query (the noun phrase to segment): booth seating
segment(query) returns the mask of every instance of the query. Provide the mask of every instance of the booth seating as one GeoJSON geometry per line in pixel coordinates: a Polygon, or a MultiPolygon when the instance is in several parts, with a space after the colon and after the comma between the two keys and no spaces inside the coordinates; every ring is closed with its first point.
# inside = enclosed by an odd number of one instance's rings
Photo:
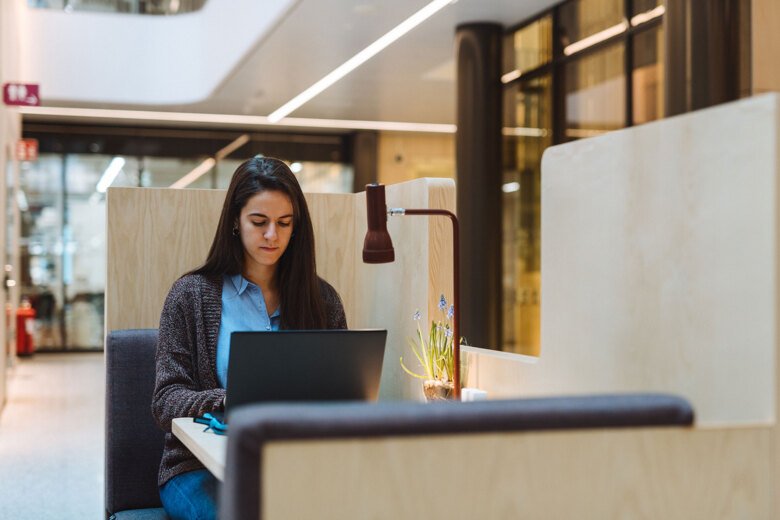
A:
{"type": "Polygon", "coordinates": [[[155,377],[155,354],[157,339],[157,329],[116,330],[108,334],[105,347],[106,361],[105,510],[107,518],[118,520],[168,520],[167,516],[161,506],[157,481],[158,472],[164,444],[164,433],[157,425],[151,413],[151,406],[155,377]]]}
{"type": "MultiPolygon", "coordinates": [[[[542,398],[477,402],[427,404],[412,402],[253,405],[237,410],[231,417],[224,485],[220,492],[220,518],[224,520],[262,518],[294,518],[321,510],[321,517],[358,518],[369,512],[365,508],[384,508],[382,493],[399,480],[408,482],[411,489],[425,484],[414,480],[424,469],[449,464],[425,456],[425,450],[451,446],[461,458],[460,449],[469,450],[471,440],[479,441],[472,455],[482,452],[494,442],[493,435],[559,430],[595,430],[644,427],[687,426],[693,423],[693,410],[682,398],[659,394],[636,394],[542,398]],[[345,462],[355,478],[374,479],[378,474],[364,471],[367,467],[379,470],[380,484],[373,493],[328,503],[316,501],[309,512],[294,509],[328,491],[321,485],[332,480],[334,465],[315,454],[320,448],[345,462]],[[385,467],[394,457],[392,444],[408,441],[411,452],[422,450],[415,466],[385,467]],[[360,453],[360,461],[342,457],[338,443],[365,448],[366,444],[381,443],[378,459],[360,453]],[[304,503],[290,502],[287,497],[298,490],[304,503]],[[276,488],[288,477],[300,483],[276,488]],[[277,449],[293,449],[279,460],[277,449]],[[310,486],[302,478],[320,482],[310,486]]],[[[106,346],[106,459],[105,492],[107,517],[118,520],[150,520],[167,519],[159,501],[157,474],[165,436],[155,423],[150,410],[153,388],[157,331],[153,329],[112,331],[108,336],[106,346]]],[[[512,489],[514,482],[496,482],[505,489],[512,489]]],[[[398,496],[397,507],[413,497],[398,496]]],[[[478,468],[463,467],[467,471],[480,473],[478,468]]],[[[472,458],[463,456],[464,465],[472,458]]]]}

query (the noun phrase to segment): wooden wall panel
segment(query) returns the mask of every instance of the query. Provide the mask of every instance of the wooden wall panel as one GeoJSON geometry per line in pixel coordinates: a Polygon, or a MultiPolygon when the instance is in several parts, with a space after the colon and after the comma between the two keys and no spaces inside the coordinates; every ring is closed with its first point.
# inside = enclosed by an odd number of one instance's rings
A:
{"type": "Polygon", "coordinates": [[[349,440],[309,441],[270,443],[263,453],[261,491],[264,519],[303,518],[377,519],[418,518],[450,520],[482,518],[499,519],[533,518],[556,519],[616,519],[634,518],[695,520],[772,518],[773,471],[767,453],[771,452],[771,429],[759,427],[740,429],[695,430],[678,428],[658,429],[624,429],[467,435],[349,440]]]}
{"type": "Polygon", "coordinates": [[[202,264],[212,241],[225,195],[223,190],[184,190],[129,188],[109,188],[107,198],[107,237],[106,330],[158,327],[163,302],[173,282],[186,272],[202,264]]]}
{"type": "Polygon", "coordinates": [[[358,303],[354,295],[355,290],[353,280],[356,259],[354,254],[355,228],[353,194],[305,194],[313,223],[318,274],[332,285],[338,292],[342,299],[350,328],[355,328],[354,322],[358,303]]]}
{"type": "MultiPolygon", "coordinates": [[[[395,250],[395,263],[370,265],[362,263],[362,247],[367,225],[366,220],[365,193],[355,194],[355,209],[357,237],[354,242],[356,261],[355,279],[356,299],[360,304],[356,318],[357,327],[376,327],[389,329],[380,392],[380,399],[422,399],[421,381],[408,376],[401,368],[399,362],[401,356],[412,367],[417,366],[407,340],[415,337],[417,324],[413,319],[414,312],[419,309],[424,330],[435,316],[437,302],[441,291],[451,295],[452,277],[452,262],[446,258],[452,251],[451,226],[448,219],[441,217],[411,216],[399,216],[388,218],[388,228],[395,250]]],[[[386,187],[387,207],[454,209],[455,194],[454,181],[447,179],[419,179],[386,187]]]]}

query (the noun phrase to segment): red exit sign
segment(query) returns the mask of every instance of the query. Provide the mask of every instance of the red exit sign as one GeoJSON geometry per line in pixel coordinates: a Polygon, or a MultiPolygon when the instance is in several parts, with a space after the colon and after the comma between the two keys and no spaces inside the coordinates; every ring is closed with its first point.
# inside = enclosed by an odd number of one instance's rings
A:
{"type": "Polygon", "coordinates": [[[36,161],[38,157],[38,139],[21,139],[17,141],[16,148],[16,157],[18,161],[36,161]]]}
{"type": "Polygon", "coordinates": [[[18,106],[36,106],[40,105],[39,84],[5,83],[3,86],[3,101],[5,105],[18,106]]]}

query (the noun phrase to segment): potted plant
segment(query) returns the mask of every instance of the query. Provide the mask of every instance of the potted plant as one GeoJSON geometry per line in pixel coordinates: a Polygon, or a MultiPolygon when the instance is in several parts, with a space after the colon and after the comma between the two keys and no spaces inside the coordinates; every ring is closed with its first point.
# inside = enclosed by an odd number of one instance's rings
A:
{"type": "Polygon", "coordinates": [[[428,401],[453,398],[454,386],[453,376],[454,370],[453,341],[453,333],[451,322],[454,312],[454,306],[448,306],[445,297],[441,295],[438,307],[441,314],[441,319],[432,321],[428,334],[424,335],[420,325],[421,315],[418,309],[412,317],[417,323],[417,337],[409,340],[410,346],[422,369],[422,373],[414,372],[408,368],[401,356],[400,361],[402,369],[411,376],[423,380],[423,389],[425,397],[428,401]]]}

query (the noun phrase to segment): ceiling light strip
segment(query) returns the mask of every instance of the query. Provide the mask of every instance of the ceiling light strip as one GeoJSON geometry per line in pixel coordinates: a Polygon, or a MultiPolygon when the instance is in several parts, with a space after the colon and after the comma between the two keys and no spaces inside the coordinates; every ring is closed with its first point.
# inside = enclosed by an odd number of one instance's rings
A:
{"type": "Polygon", "coordinates": [[[636,15],[631,18],[631,25],[635,27],[642,24],[657,18],[661,16],[665,13],[665,7],[662,5],[660,5],[655,8],[651,10],[636,15]]]}
{"type": "Polygon", "coordinates": [[[155,123],[179,123],[229,125],[234,125],[243,127],[306,128],[357,130],[368,130],[429,133],[454,133],[457,126],[450,124],[420,123],[408,122],[348,120],[307,118],[285,118],[284,124],[271,124],[266,116],[252,116],[242,115],[129,110],[58,107],[20,107],[16,109],[23,115],[72,119],[97,119],[139,121],[147,121],[155,123]]]}
{"type": "Polygon", "coordinates": [[[453,0],[434,0],[408,18],[384,35],[292,99],[270,114],[267,119],[272,123],[276,123],[332,85],[410,31],[449,4],[453,0]]]}
{"type": "Polygon", "coordinates": [[[169,187],[173,189],[181,189],[186,187],[193,182],[209,171],[215,166],[216,162],[215,158],[208,158],[191,171],[175,182],[169,187]]]}
{"type": "Polygon", "coordinates": [[[502,135],[506,136],[525,137],[546,137],[548,134],[548,130],[543,128],[519,127],[503,127],[502,130],[502,135]]]}
{"type": "Polygon", "coordinates": [[[457,125],[451,124],[420,123],[381,121],[338,120],[299,118],[284,118],[286,126],[296,126],[339,129],[372,130],[406,132],[450,133],[454,133],[457,125]]]}
{"type": "Polygon", "coordinates": [[[108,188],[113,183],[125,164],[125,159],[121,157],[114,157],[111,161],[99,180],[96,186],[96,191],[100,193],[105,193],[108,188]]]}
{"type": "Polygon", "coordinates": [[[628,24],[624,19],[624,21],[569,45],[564,48],[564,54],[567,56],[574,54],[624,32],[628,29],[628,24]]]}
{"type": "Polygon", "coordinates": [[[248,142],[250,138],[248,134],[243,134],[233,141],[218,151],[215,155],[216,161],[220,161],[234,152],[248,142]]]}
{"type": "Polygon", "coordinates": [[[521,77],[522,73],[519,69],[515,69],[506,73],[501,76],[501,83],[505,84],[509,83],[521,77]]]}
{"type": "Polygon", "coordinates": [[[216,153],[214,158],[208,158],[195,168],[172,184],[169,188],[176,189],[184,188],[191,184],[201,177],[215,166],[217,162],[223,159],[231,154],[250,140],[249,134],[243,134],[233,141],[221,149],[216,153]]]}

